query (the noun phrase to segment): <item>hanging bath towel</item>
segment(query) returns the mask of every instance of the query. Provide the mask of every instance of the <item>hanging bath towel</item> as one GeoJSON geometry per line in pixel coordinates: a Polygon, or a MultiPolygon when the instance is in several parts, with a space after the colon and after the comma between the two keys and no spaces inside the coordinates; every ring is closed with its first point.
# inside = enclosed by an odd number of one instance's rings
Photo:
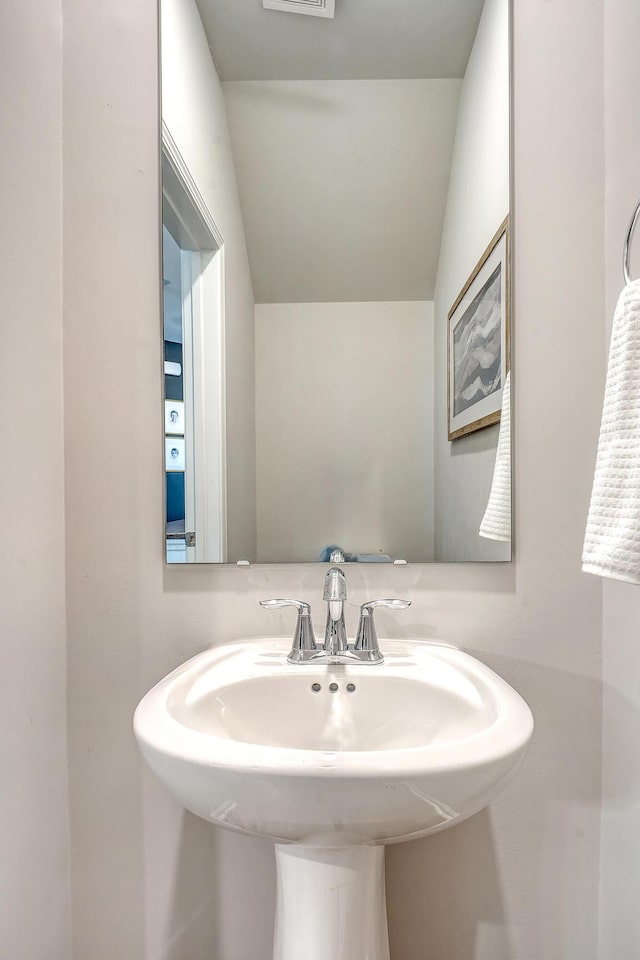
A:
{"type": "Polygon", "coordinates": [[[640,280],[634,280],[624,288],[617,305],[614,318],[606,386],[595,472],[582,559],[585,572],[633,583],[640,584],[640,280]]]}
{"type": "Polygon", "coordinates": [[[512,525],[511,514],[511,458],[510,371],[506,376],[503,390],[501,415],[493,478],[487,507],[479,529],[479,535],[487,539],[510,542],[512,525]]]}

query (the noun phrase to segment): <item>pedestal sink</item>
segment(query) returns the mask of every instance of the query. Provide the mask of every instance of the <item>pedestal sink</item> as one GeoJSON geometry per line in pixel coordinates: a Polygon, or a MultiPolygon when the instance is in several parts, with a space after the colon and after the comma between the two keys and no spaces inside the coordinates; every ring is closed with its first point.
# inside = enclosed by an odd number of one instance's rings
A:
{"type": "Polygon", "coordinates": [[[290,640],[264,639],[221,645],[192,658],[157,684],[140,702],[133,723],[142,755],[159,779],[188,810],[228,829],[269,837],[276,841],[278,890],[273,960],[389,960],[384,887],[384,844],[404,841],[447,828],[482,809],[500,792],[523,759],[534,728],[531,711],[516,691],[480,661],[456,648],[424,641],[384,641],[384,664],[310,662],[301,666],[286,663],[290,640]]]}

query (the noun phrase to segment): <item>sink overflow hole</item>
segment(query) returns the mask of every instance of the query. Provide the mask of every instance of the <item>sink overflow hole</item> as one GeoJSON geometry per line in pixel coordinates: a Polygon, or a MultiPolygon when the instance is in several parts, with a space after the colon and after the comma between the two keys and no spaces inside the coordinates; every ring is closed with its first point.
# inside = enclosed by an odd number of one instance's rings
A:
{"type": "Polygon", "coordinates": [[[317,682],[312,684],[311,689],[315,692],[319,692],[321,689],[321,685],[317,682]]]}
{"type": "Polygon", "coordinates": [[[355,684],[353,683],[348,683],[346,687],[347,691],[350,692],[354,692],[356,688],[355,684]]]}
{"type": "Polygon", "coordinates": [[[329,689],[333,692],[335,692],[339,689],[337,683],[334,682],[329,685],[329,689]]]}

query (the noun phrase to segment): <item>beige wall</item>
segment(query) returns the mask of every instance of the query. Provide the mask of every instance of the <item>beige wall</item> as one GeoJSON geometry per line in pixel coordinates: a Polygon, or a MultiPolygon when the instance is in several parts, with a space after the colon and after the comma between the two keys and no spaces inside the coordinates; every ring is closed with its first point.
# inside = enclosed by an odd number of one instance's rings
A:
{"type": "Polygon", "coordinates": [[[266,304],[256,305],[256,388],[258,559],[263,562],[316,561],[326,545],[338,544],[348,553],[381,553],[409,560],[431,560],[433,553],[433,305],[428,302],[266,304]]]}
{"type": "Polygon", "coordinates": [[[0,232],[0,378],[3,390],[3,414],[0,430],[2,478],[0,482],[0,527],[3,539],[0,588],[0,955],[25,960],[68,960],[70,944],[66,726],[63,419],[62,406],[62,90],[62,23],[60,2],[45,4],[32,0],[7,0],[0,8],[0,186],[2,217],[0,232]]]}
{"type": "Polygon", "coordinates": [[[162,111],[163,117],[223,237],[225,245],[225,348],[227,508],[227,555],[232,560],[256,557],[256,532],[254,362],[254,307],[251,277],[228,132],[224,98],[196,5],[195,0],[162,0],[162,111]]]}
{"type": "Polygon", "coordinates": [[[255,298],[259,303],[412,301],[432,300],[461,83],[459,79],[343,80],[257,81],[226,82],[222,83],[250,252],[255,298]]]}
{"type": "MultiPolygon", "coordinates": [[[[640,786],[637,756],[640,737],[640,713],[638,625],[640,621],[640,592],[636,586],[604,579],[603,658],[603,784],[602,883],[600,929],[601,960],[640,955],[640,917],[637,894],[640,876],[640,786]]],[[[605,220],[606,256],[606,312],[608,333],[618,295],[623,287],[622,264],[623,241],[632,212],[640,196],[640,125],[638,121],[637,93],[640,86],[640,62],[637,55],[637,39],[640,34],[640,9],[634,0],[605,0],[605,35],[606,197],[605,220]]],[[[640,277],[640,236],[636,230],[632,261],[632,276],[640,277]]],[[[595,462],[595,446],[591,456],[595,462]]]]}
{"type": "Polygon", "coordinates": [[[509,117],[508,0],[486,0],[462,88],[436,284],[434,308],[435,342],[435,559],[440,560],[509,560],[512,545],[479,537],[479,527],[486,508],[494,469],[499,427],[493,426],[449,443],[447,429],[447,389],[448,313],[483,252],[509,211],[509,117]]]}
{"type": "MultiPolygon", "coordinates": [[[[162,461],[158,424],[159,380],[156,30],[154,1],[66,0],[65,137],[67,548],[75,955],[80,960],[269,960],[275,875],[270,844],[212,829],[180,811],[144,770],[131,736],[131,714],[140,695],[173,666],[212,643],[259,633],[290,632],[291,618],[260,611],[257,598],[293,592],[320,608],[321,570],[315,566],[165,569],[161,560],[162,461]],[[128,342],[124,356],[113,344],[128,342]]],[[[501,672],[528,700],[537,719],[536,734],[526,766],[500,799],[466,824],[432,838],[389,848],[387,873],[393,960],[414,960],[427,954],[448,960],[592,960],[596,956],[600,781],[600,584],[579,572],[579,560],[599,416],[600,392],[580,390],[585,381],[598,385],[602,371],[602,15],[599,3],[518,1],[515,19],[516,212],[515,288],[516,562],[511,565],[435,565],[349,569],[350,596],[357,603],[388,590],[415,601],[407,616],[380,616],[380,634],[431,636],[461,644],[501,672]]]]}

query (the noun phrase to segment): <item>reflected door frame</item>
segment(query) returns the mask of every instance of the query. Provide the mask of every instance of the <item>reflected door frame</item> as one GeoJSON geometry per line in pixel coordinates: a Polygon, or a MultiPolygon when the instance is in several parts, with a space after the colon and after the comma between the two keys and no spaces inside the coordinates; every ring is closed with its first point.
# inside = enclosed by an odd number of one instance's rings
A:
{"type": "Polygon", "coordinates": [[[225,314],[224,265],[225,251],[223,237],[164,121],[162,127],[162,219],[181,249],[183,340],[183,362],[185,413],[185,531],[195,533],[195,542],[186,546],[186,562],[227,562],[226,498],[226,444],[224,318],[225,314]]]}

